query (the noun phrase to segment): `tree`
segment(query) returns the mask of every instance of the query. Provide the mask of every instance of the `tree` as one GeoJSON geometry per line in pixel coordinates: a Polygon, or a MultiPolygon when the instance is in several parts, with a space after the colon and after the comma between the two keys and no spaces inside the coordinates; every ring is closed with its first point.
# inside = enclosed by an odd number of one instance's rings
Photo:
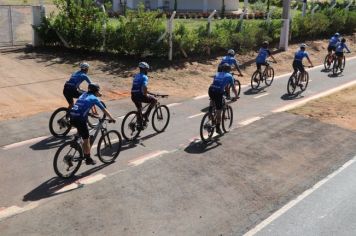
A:
{"type": "Polygon", "coordinates": [[[222,0],[221,14],[222,17],[224,17],[225,13],[225,0],[222,0]]]}
{"type": "Polygon", "coordinates": [[[175,0],[174,3],[174,11],[177,11],[177,0],[175,0]]]}

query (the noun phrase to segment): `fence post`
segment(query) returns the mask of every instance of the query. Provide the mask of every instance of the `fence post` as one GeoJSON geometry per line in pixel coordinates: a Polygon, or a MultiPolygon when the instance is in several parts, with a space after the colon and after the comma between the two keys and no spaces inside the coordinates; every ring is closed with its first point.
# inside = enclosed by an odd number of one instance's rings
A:
{"type": "Polygon", "coordinates": [[[169,38],[169,53],[168,57],[169,61],[172,61],[173,53],[173,21],[176,14],[176,10],[175,12],[174,10],[169,20],[168,28],[169,38]]]}
{"type": "Polygon", "coordinates": [[[215,10],[209,15],[208,20],[208,34],[210,35],[212,31],[211,27],[211,23],[212,17],[216,14],[216,10],[215,10]]]}
{"type": "MultiPolygon", "coordinates": [[[[42,18],[45,17],[45,9],[42,4],[42,6],[32,6],[32,24],[35,28],[36,27],[40,26],[42,22],[42,18]]],[[[32,31],[32,43],[33,47],[41,46],[42,42],[38,34],[34,28],[32,31]]]]}
{"type": "Polygon", "coordinates": [[[349,7],[352,5],[353,1],[354,0],[350,0],[350,1],[346,7],[345,6],[345,11],[349,11],[349,7]]]}
{"type": "Polygon", "coordinates": [[[317,9],[318,7],[319,9],[319,5],[318,5],[314,6],[314,7],[311,12],[312,17],[317,9]]]}

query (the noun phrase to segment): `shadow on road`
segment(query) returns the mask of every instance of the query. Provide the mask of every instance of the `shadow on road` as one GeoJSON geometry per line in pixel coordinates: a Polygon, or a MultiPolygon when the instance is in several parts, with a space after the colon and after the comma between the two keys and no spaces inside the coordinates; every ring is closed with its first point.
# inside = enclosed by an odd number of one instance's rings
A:
{"type": "Polygon", "coordinates": [[[244,92],[245,95],[254,95],[258,94],[262,92],[263,93],[267,91],[263,90],[269,86],[262,86],[262,87],[255,89],[251,88],[244,92]]]}
{"type": "Polygon", "coordinates": [[[340,72],[336,74],[332,73],[328,74],[328,77],[333,78],[338,77],[342,77],[342,75],[343,77],[342,72],[340,72]]]}
{"type": "Polygon", "coordinates": [[[281,96],[281,99],[284,100],[294,100],[303,98],[305,97],[301,95],[302,93],[303,92],[299,91],[293,95],[290,95],[287,93],[281,96]]]}
{"type": "Polygon", "coordinates": [[[219,142],[219,138],[217,136],[210,141],[211,142],[205,143],[201,141],[200,142],[196,142],[196,140],[192,141],[184,150],[186,152],[192,154],[199,154],[204,153],[211,150],[216,148],[221,145],[223,145],[219,142]]]}
{"type": "Polygon", "coordinates": [[[36,201],[42,199],[51,197],[65,193],[75,190],[83,186],[78,182],[78,180],[88,176],[104,168],[110,164],[102,164],[102,165],[92,168],[70,179],[65,179],[57,177],[54,177],[46,181],[34,189],[32,190],[23,197],[23,201],[36,201]],[[79,187],[59,192],[55,192],[57,191],[68,185],[72,184],[73,183],[77,183],[79,187]]]}
{"type": "Polygon", "coordinates": [[[42,140],[30,146],[31,149],[36,150],[46,150],[50,149],[57,148],[65,142],[73,138],[71,137],[73,136],[67,136],[63,138],[50,137],[42,140]]]}

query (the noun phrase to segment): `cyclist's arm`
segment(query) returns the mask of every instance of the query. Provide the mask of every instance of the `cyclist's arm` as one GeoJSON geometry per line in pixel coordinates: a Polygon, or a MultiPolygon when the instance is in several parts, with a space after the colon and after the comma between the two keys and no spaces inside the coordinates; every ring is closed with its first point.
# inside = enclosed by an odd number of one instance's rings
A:
{"type": "Polygon", "coordinates": [[[345,48],[347,49],[348,53],[352,53],[351,52],[345,43],[345,48]]]}
{"type": "Polygon", "coordinates": [[[312,68],[313,67],[314,67],[308,55],[307,57],[306,57],[312,68]]]}
{"type": "Polygon", "coordinates": [[[106,109],[100,101],[99,99],[96,99],[94,103],[95,103],[95,105],[99,107],[104,113],[108,118],[109,116],[109,119],[115,122],[115,120],[108,110],[106,109]]]}
{"type": "Polygon", "coordinates": [[[240,76],[243,76],[241,71],[237,62],[235,60],[234,64],[236,69],[239,73],[240,76]]]}
{"type": "Polygon", "coordinates": [[[238,96],[237,91],[234,84],[234,79],[235,78],[231,77],[231,81],[230,82],[232,89],[232,90],[234,93],[236,99],[238,96]]]}
{"type": "Polygon", "coordinates": [[[270,54],[270,57],[275,61],[273,62],[277,63],[276,59],[274,58],[272,54],[270,54]]]}

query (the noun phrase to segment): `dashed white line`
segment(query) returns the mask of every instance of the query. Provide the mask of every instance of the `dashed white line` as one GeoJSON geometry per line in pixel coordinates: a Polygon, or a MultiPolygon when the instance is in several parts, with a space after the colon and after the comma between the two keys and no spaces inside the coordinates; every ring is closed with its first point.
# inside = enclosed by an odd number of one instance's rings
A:
{"type": "Polygon", "coordinates": [[[239,123],[240,126],[245,126],[250,124],[254,122],[263,118],[264,117],[258,116],[254,117],[253,117],[239,123]]]}
{"type": "Polygon", "coordinates": [[[199,113],[188,117],[188,119],[189,119],[201,116],[205,114],[206,113],[199,113]]]}
{"type": "Polygon", "coordinates": [[[126,116],[124,115],[122,116],[117,117],[117,119],[122,119],[126,116]]]}
{"type": "Polygon", "coordinates": [[[180,105],[183,103],[170,103],[172,104],[168,104],[167,107],[171,107],[180,105]]]}
{"type": "Polygon", "coordinates": [[[349,166],[355,162],[355,156],[353,159],[347,162],[337,170],[329,175],[328,176],[317,183],[311,188],[305,191],[295,199],[291,201],[274,213],[255,227],[246,233],[245,232],[244,236],[252,236],[264,228],[276,219],[278,218],[304,199],[331,179],[333,178],[349,166]]]}
{"type": "Polygon", "coordinates": [[[265,93],[254,97],[254,99],[256,99],[269,95],[269,93],[265,93]]]}
{"type": "Polygon", "coordinates": [[[42,136],[40,137],[39,137],[23,141],[7,145],[2,147],[3,150],[7,150],[22,146],[27,144],[31,144],[36,142],[41,141],[44,139],[49,138],[49,136],[42,136]]]}
{"type": "Polygon", "coordinates": [[[133,160],[129,161],[129,165],[133,166],[137,166],[142,164],[148,160],[158,157],[164,154],[169,153],[168,151],[164,150],[159,150],[161,151],[157,151],[140,157],[133,160]]]}
{"type": "Polygon", "coordinates": [[[195,100],[206,98],[208,97],[208,94],[204,94],[206,95],[202,95],[192,98],[195,100]]]}
{"type": "Polygon", "coordinates": [[[39,202],[38,201],[36,202],[32,202],[29,204],[23,207],[13,206],[6,208],[2,209],[0,212],[0,221],[11,216],[19,214],[29,210],[31,210],[39,206],[39,202]]]}

